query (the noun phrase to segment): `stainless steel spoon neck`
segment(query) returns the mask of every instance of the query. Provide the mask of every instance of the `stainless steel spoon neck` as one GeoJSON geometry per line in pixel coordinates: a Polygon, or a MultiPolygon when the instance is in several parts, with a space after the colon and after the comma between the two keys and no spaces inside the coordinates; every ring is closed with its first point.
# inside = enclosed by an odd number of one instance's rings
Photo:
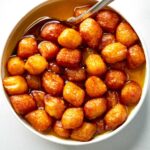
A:
{"type": "Polygon", "coordinates": [[[107,5],[113,1],[115,0],[101,0],[99,1],[89,9],[79,16],[77,17],[72,17],[67,20],[67,22],[75,24],[80,22],[87,18],[96,13],[107,5]]]}

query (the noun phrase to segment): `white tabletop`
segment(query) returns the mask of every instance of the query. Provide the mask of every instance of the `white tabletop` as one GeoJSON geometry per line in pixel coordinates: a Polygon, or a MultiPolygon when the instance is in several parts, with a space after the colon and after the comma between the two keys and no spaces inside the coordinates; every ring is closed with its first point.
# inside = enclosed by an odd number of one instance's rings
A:
{"type": "MultiPolygon", "coordinates": [[[[150,96],[150,92],[149,92],[145,101],[142,108],[134,120],[121,132],[110,139],[103,141],[103,142],[86,146],[78,147],[64,146],[46,141],[37,136],[32,133],[21,124],[12,113],[7,104],[5,96],[0,93],[0,150],[35,150],[33,149],[40,150],[77,150],[75,149],[82,150],[80,149],[87,150],[130,150],[150,150],[150,102],[149,98],[150,96]]],[[[4,44],[8,36],[12,29],[12,28],[21,17],[34,6],[43,1],[41,0],[1,0],[0,3],[0,57],[3,51],[4,44]]],[[[150,0],[115,0],[113,5],[130,19],[132,19],[136,25],[136,27],[141,32],[148,47],[148,51],[150,48],[150,0]]]]}

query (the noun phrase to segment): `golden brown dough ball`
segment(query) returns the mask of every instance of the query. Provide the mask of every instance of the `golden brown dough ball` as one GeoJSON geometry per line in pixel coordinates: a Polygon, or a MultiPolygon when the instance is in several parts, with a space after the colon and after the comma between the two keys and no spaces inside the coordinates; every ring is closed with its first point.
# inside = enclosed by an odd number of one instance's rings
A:
{"type": "Polygon", "coordinates": [[[97,14],[96,19],[97,21],[104,30],[108,32],[112,32],[112,34],[115,30],[118,24],[120,19],[118,15],[118,14],[111,10],[102,10],[97,14]]]}
{"type": "Polygon", "coordinates": [[[56,22],[58,23],[47,23],[42,27],[41,32],[41,37],[46,40],[50,41],[57,42],[57,40],[62,31],[66,28],[65,26],[60,23],[56,22]]]}
{"type": "Polygon", "coordinates": [[[28,57],[33,55],[37,53],[38,53],[37,41],[36,40],[34,37],[24,37],[19,43],[17,53],[18,56],[22,58],[28,58],[28,57]]]}
{"type": "Polygon", "coordinates": [[[101,52],[101,54],[103,58],[106,62],[111,64],[114,63],[121,61],[125,59],[126,59],[127,55],[127,50],[126,46],[125,46],[122,44],[118,42],[114,43],[113,43],[106,46],[101,52]]]}
{"type": "Polygon", "coordinates": [[[66,110],[63,115],[61,121],[63,128],[68,129],[74,129],[80,127],[82,125],[84,117],[83,109],[81,108],[70,108],[66,109],[66,110]]]}
{"type": "Polygon", "coordinates": [[[78,128],[73,130],[71,134],[71,138],[74,140],[81,141],[87,141],[91,140],[94,136],[96,132],[96,125],[92,123],[84,122],[81,127],[78,128]]]}
{"type": "Polygon", "coordinates": [[[103,34],[99,47],[100,51],[101,50],[106,46],[109,44],[114,43],[116,40],[114,35],[113,34],[107,33],[108,34],[103,34]]]}
{"type": "Polygon", "coordinates": [[[62,32],[58,38],[58,43],[62,46],[69,49],[74,49],[81,45],[82,41],[82,38],[79,32],[71,28],[68,28],[66,29],[62,32]]]}
{"type": "Polygon", "coordinates": [[[26,93],[28,89],[28,88],[27,84],[25,80],[22,76],[11,76],[9,77],[5,77],[3,80],[3,84],[5,89],[9,95],[22,94],[26,93]]]}
{"type": "Polygon", "coordinates": [[[69,69],[68,69],[68,67],[65,71],[65,73],[67,77],[68,80],[71,81],[82,81],[86,79],[86,72],[84,68],[69,69]]]}
{"type": "Polygon", "coordinates": [[[26,115],[25,118],[37,131],[41,132],[45,131],[51,126],[52,122],[52,118],[46,114],[48,113],[45,112],[45,110],[37,110],[33,111],[26,115]]]}
{"type": "Polygon", "coordinates": [[[120,100],[120,96],[118,92],[116,91],[108,91],[106,94],[107,104],[107,108],[110,109],[114,107],[120,100]]]}
{"type": "Polygon", "coordinates": [[[25,68],[30,74],[35,75],[39,75],[40,74],[47,68],[48,64],[45,58],[42,56],[38,54],[31,56],[27,59],[27,60],[25,64],[25,68]]]}
{"type": "Polygon", "coordinates": [[[90,100],[85,103],[84,107],[84,111],[86,118],[90,119],[94,119],[98,117],[101,117],[105,112],[107,108],[107,103],[106,99],[102,98],[96,98],[91,100],[90,100]]]}
{"type": "Polygon", "coordinates": [[[87,72],[91,75],[101,75],[106,72],[107,68],[106,65],[100,55],[96,54],[90,54],[85,61],[86,66],[87,68],[87,72]]]}
{"type": "Polygon", "coordinates": [[[50,72],[45,72],[42,78],[42,84],[46,92],[52,95],[57,95],[61,94],[62,90],[63,90],[64,82],[62,78],[58,75],[50,72]]]}
{"type": "Polygon", "coordinates": [[[130,46],[135,43],[138,39],[138,37],[134,30],[132,28],[127,22],[124,21],[120,23],[117,28],[116,33],[116,37],[117,41],[118,41],[127,46],[130,46]]]}
{"type": "Polygon", "coordinates": [[[74,106],[78,107],[81,106],[84,101],[85,93],[83,89],[82,89],[78,86],[72,82],[67,82],[64,87],[63,91],[63,95],[64,99],[74,106]]]}
{"type": "Polygon", "coordinates": [[[60,119],[61,118],[63,113],[65,109],[65,105],[63,100],[62,99],[57,97],[53,97],[49,95],[47,95],[44,97],[45,107],[45,111],[52,117],[57,118],[55,119],[60,119]]]}
{"type": "Polygon", "coordinates": [[[86,6],[78,7],[76,7],[74,11],[74,15],[75,17],[79,16],[89,9],[91,6],[87,5],[86,6]]]}
{"type": "Polygon", "coordinates": [[[45,106],[44,101],[45,92],[37,90],[33,90],[31,93],[32,96],[36,103],[37,107],[44,107],[45,106]]]}
{"type": "Polygon", "coordinates": [[[128,67],[132,69],[134,69],[141,66],[141,65],[145,63],[145,57],[144,52],[142,48],[142,47],[137,44],[129,48],[127,58],[128,67]]]}
{"type": "Polygon", "coordinates": [[[40,89],[41,87],[41,80],[39,76],[32,75],[28,74],[26,77],[26,80],[29,88],[34,89],[40,89]]]}
{"type": "Polygon", "coordinates": [[[10,101],[13,107],[17,114],[22,115],[24,115],[36,109],[36,104],[32,97],[33,96],[31,96],[27,94],[22,94],[24,95],[18,95],[10,96],[10,101]]]}
{"type": "Polygon", "coordinates": [[[104,118],[104,120],[106,124],[106,128],[107,130],[111,130],[115,129],[123,123],[124,123],[127,118],[128,114],[127,115],[127,111],[124,105],[120,104],[115,105],[112,109],[111,109],[108,111],[104,118]]]}
{"type": "Polygon", "coordinates": [[[39,43],[38,47],[39,51],[43,57],[47,59],[48,60],[53,58],[56,57],[57,53],[58,53],[59,49],[57,45],[49,41],[41,41],[43,42],[39,43]]]}
{"type": "Polygon", "coordinates": [[[50,62],[48,66],[48,70],[54,73],[58,74],[62,74],[63,73],[63,69],[54,61],[50,62]]]}
{"type": "Polygon", "coordinates": [[[81,54],[80,50],[76,49],[72,50],[64,48],[62,48],[57,55],[56,60],[58,65],[65,67],[74,67],[78,66],[81,60],[81,54]]]}
{"type": "Polygon", "coordinates": [[[63,138],[69,138],[70,134],[70,130],[66,129],[63,128],[61,121],[56,121],[53,128],[54,132],[59,136],[63,138]]]}
{"type": "Polygon", "coordinates": [[[25,71],[24,66],[25,65],[24,61],[20,58],[15,56],[16,57],[11,57],[8,61],[7,65],[7,69],[10,75],[22,75],[24,72],[25,71]]]}
{"type": "Polygon", "coordinates": [[[123,87],[127,79],[127,78],[126,74],[122,71],[116,70],[109,70],[106,74],[105,78],[105,82],[108,88],[115,90],[120,89],[123,87]]]}
{"type": "Polygon", "coordinates": [[[80,32],[84,42],[90,47],[93,48],[97,48],[99,44],[100,40],[102,36],[102,30],[98,23],[93,19],[92,18],[88,18],[86,19],[82,22],[81,23],[79,29],[80,32]]]}
{"type": "Polygon", "coordinates": [[[107,88],[104,82],[99,78],[95,76],[92,76],[88,78],[85,83],[85,86],[87,94],[91,97],[98,97],[103,95],[107,90],[107,88]]]}
{"type": "Polygon", "coordinates": [[[133,81],[128,81],[130,82],[127,82],[124,86],[121,91],[121,102],[126,105],[128,106],[137,104],[139,102],[140,98],[141,98],[142,90],[139,84],[133,81]]]}

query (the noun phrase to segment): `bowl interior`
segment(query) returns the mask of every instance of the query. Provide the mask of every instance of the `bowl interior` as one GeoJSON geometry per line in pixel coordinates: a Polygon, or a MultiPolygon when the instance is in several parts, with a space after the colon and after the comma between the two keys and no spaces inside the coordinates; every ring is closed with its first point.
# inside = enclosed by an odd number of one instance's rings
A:
{"type": "MultiPolygon", "coordinates": [[[[33,9],[21,19],[21,20],[15,27],[12,31],[8,39],[3,53],[1,65],[2,65],[1,70],[2,79],[7,73],[6,70],[6,62],[14,49],[15,49],[15,46],[20,39],[24,32],[27,27],[35,20],[40,17],[44,16],[48,16],[56,18],[65,19],[72,16],[74,7],[91,3],[92,4],[96,2],[97,1],[89,0],[75,0],[77,1],[72,0],[66,1],[68,0],[50,0],[52,1],[47,1],[38,6],[33,9]]],[[[57,143],[69,145],[81,145],[93,143],[106,139],[117,133],[127,125],[134,117],[137,113],[143,102],[147,92],[149,76],[149,62],[147,53],[145,45],[143,40],[137,30],[136,29],[137,34],[138,34],[145,52],[146,60],[146,65],[145,82],[143,88],[142,96],[140,101],[138,104],[131,113],[128,118],[126,122],[121,126],[115,130],[115,131],[98,136],[97,136],[92,140],[88,142],[82,142],[62,139],[52,135],[45,135],[40,133],[36,131],[14,112],[14,111],[11,106],[11,108],[14,113],[19,120],[30,130],[41,137],[50,141],[57,143]]],[[[7,98],[8,97],[6,93],[3,94],[5,94],[7,98]]],[[[132,25],[131,21],[129,23],[132,25]]]]}

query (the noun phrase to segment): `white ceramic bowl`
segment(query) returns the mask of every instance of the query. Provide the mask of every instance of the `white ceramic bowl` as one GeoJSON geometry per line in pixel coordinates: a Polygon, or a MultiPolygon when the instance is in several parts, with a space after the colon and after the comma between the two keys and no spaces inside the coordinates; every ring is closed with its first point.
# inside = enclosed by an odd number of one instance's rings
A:
{"type": "MultiPolygon", "coordinates": [[[[145,81],[144,83],[142,95],[140,100],[136,107],[133,110],[129,116],[125,123],[115,130],[113,131],[96,137],[90,141],[86,142],[82,142],[70,140],[67,139],[67,140],[56,137],[52,135],[45,135],[40,133],[35,130],[27,123],[20,117],[16,114],[12,107],[10,103],[7,95],[5,92],[4,88],[3,87],[3,91],[0,91],[7,97],[9,106],[13,113],[20,122],[21,123],[32,132],[39,136],[40,137],[49,141],[51,141],[59,144],[70,145],[85,145],[102,141],[111,137],[119,132],[124,128],[133,120],[135,116],[138,112],[142,105],[146,96],[146,95],[148,88],[149,79],[149,75],[150,61],[149,63],[147,48],[144,43],[143,39],[140,34],[139,31],[137,31],[133,25],[133,23],[126,18],[120,13],[118,12],[124,18],[129,22],[134,29],[138,35],[143,46],[146,58],[146,66],[145,81]]],[[[41,8],[46,7],[44,8],[50,7],[55,4],[56,10],[61,8],[59,5],[59,8],[57,7],[62,0],[50,0],[52,1],[47,1],[39,5],[34,8],[23,17],[17,24],[12,31],[6,43],[3,53],[1,65],[1,78],[3,79],[4,75],[5,77],[6,69],[6,62],[11,54],[13,49],[17,42],[19,40],[27,26],[41,15],[47,15],[45,14],[41,14],[39,13],[41,9],[41,8]]],[[[94,1],[92,0],[78,0],[81,1],[81,4],[89,4],[87,3],[94,1]]],[[[73,0],[69,0],[69,2],[76,2],[73,0]]],[[[67,2],[68,4],[68,1],[66,0],[67,2]]],[[[61,18],[64,19],[66,18],[61,18]]]]}

